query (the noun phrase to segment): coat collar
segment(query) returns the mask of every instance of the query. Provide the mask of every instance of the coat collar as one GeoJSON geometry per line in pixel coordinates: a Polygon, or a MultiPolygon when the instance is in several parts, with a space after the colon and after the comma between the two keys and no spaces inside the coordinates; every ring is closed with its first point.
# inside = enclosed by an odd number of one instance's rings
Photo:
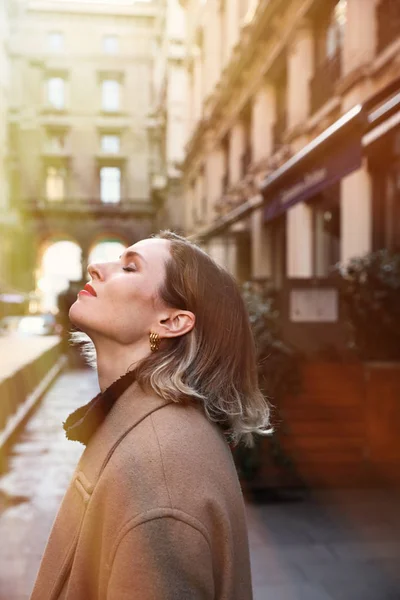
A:
{"type": "Polygon", "coordinates": [[[64,428],[69,439],[76,440],[87,445],[77,466],[77,474],[86,491],[90,496],[96,483],[115,449],[125,436],[139,423],[152,413],[174,402],[170,400],[166,400],[152,390],[148,391],[143,390],[132,373],[127,373],[114,383],[102,393],[98,394],[93,400],[70,415],[64,424],[64,428]]]}
{"type": "Polygon", "coordinates": [[[109,386],[103,392],[99,392],[90,402],[85,405],[80,407],[70,414],[63,425],[67,438],[72,441],[78,441],[86,446],[93,435],[105,419],[115,403],[118,399],[135,380],[135,371],[128,371],[109,386]]]}

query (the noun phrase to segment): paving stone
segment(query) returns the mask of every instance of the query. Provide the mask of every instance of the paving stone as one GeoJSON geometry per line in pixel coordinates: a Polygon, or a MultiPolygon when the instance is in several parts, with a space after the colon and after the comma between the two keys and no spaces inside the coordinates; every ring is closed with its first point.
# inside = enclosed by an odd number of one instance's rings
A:
{"type": "Polygon", "coordinates": [[[334,600],[334,597],[326,590],[315,584],[309,583],[297,583],[293,584],[271,585],[258,587],[254,591],[254,600],[334,600]]]}

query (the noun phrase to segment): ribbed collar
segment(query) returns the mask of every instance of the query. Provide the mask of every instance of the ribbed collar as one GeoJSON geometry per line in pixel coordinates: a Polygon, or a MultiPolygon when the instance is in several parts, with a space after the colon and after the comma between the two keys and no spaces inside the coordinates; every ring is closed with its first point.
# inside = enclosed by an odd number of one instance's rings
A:
{"type": "Polygon", "coordinates": [[[63,427],[69,440],[78,441],[86,446],[94,433],[105,419],[117,400],[136,379],[135,371],[129,371],[108,386],[103,392],[99,392],[90,402],[71,413],[63,424],[63,427]]]}

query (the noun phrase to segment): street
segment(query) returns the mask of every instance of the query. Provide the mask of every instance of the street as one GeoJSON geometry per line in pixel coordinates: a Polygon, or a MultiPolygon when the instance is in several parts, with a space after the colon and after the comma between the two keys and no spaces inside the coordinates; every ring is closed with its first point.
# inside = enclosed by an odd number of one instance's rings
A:
{"type": "MultiPolygon", "coordinates": [[[[372,491],[340,491],[333,492],[320,492],[307,501],[270,502],[263,504],[248,504],[247,509],[255,600],[398,600],[400,596],[400,519],[396,494],[377,490],[372,491]]],[[[9,457],[7,470],[0,479],[0,600],[28,600],[51,525],[70,477],[83,449],[82,445],[66,440],[61,423],[72,410],[90,400],[99,391],[95,372],[87,370],[65,371],[49,390],[17,441],[9,457]]]]}

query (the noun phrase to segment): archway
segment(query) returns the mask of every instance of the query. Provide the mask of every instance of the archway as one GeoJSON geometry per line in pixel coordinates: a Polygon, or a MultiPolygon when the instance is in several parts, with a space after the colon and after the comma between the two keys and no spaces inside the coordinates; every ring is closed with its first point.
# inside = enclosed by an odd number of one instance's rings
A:
{"type": "Polygon", "coordinates": [[[36,289],[30,305],[30,312],[51,312],[55,314],[58,312],[57,301],[59,293],[67,289],[70,281],[79,281],[82,277],[81,255],[82,251],[78,244],[70,239],[54,238],[43,243],[39,253],[38,267],[36,271],[36,289]]]}
{"type": "Polygon", "coordinates": [[[94,262],[106,262],[118,259],[119,256],[128,245],[126,241],[116,237],[105,237],[101,238],[98,238],[89,251],[88,260],[89,263],[94,262]]]}

